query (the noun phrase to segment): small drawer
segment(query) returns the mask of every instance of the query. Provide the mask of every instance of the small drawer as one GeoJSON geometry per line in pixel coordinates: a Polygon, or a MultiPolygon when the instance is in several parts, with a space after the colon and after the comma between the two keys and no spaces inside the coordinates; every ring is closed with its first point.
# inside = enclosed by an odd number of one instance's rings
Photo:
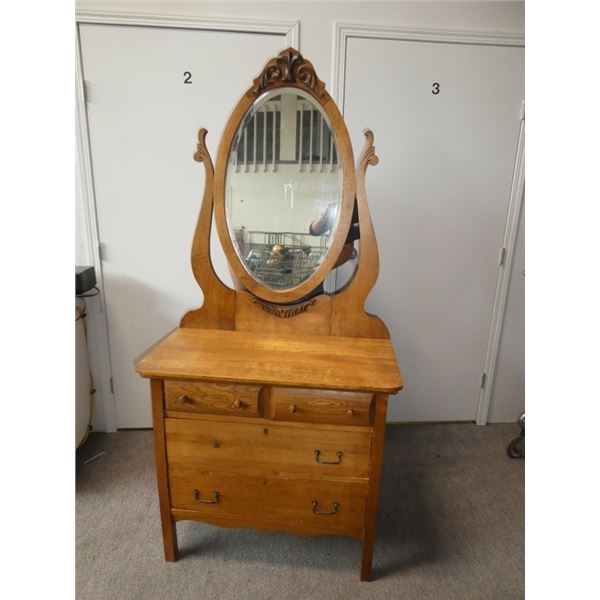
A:
{"type": "Polygon", "coordinates": [[[273,387],[270,394],[270,417],[274,420],[368,426],[372,421],[373,394],[368,393],[292,388],[283,388],[273,387]]]}
{"type": "Polygon", "coordinates": [[[244,385],[223,383],[165,380],[164,385],[165,407],[166,411],[174,411],[186,413],[196,413],[238,416],[257,417],[261,415],[260,394],[261,386],[244,385]]]}
{"type": "Polygon", "coordinates": [[[169,469],[170,495],[173,509],[178,510],[192,511],[198,520],[223,523],[235,520],[235,526],[247,525],[260,527],[260,523],[270,524],[278,529],[307,534],[344,534],[358,537],[362,534],[367,485],[322,482],[313,480],[282,479],[274,477],[254,476],[214,471],[210,469],[169,469]]]}

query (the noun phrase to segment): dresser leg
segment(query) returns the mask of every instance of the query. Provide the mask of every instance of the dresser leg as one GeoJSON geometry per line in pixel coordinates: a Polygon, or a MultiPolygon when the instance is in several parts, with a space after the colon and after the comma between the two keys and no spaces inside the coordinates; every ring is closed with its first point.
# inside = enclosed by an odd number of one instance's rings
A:
{"type": "Polygon", "coordinates": [[[369,536],[366,532],[363,537],[362,548],[361,571],[360,579],[367,582],[372,581],[372,564],[374,540],[373,532],[370,532],[369,536]]]}
{"type": "Polygon", "coordinates": [[[375,413],[371,451],[369,482],[369,489],[365,506],[364,529],[362,544],[361,581],[372,581],[372,568],[373,550],[375,537],[380,478],[384,441],[387,406],[387,394],[377,394],[375,398],[375,413]]]}
{"type": "Polygon", "coordinates": [[[159,501],[165,560],[172,563],[177,560],[178,551],[175,522],[171,519],[166,452],[165,433],[163,407],[163,381],[159,379],[151,379],[151,386],[153,423],[155,456],[159,501]]]}
{"type": "MultiPolygon", "coordinates": [[[[176,523],[169,519],[167,523],[162,519],[163,546],[164,545],[165,560],[169,562],[176,562],[178,557],[178,548],[176,530],[176,523]]],[[[162,510],[161,512],[161,519],[162,517],[162,510]]]]}

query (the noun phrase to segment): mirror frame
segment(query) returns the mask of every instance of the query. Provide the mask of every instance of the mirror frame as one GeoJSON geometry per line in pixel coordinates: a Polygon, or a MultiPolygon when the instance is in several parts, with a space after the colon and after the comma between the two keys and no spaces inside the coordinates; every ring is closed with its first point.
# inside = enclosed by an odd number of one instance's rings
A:
{"type": "Polygon", "coordinates": [[[319,80],[311,63],[303,58],[297,50],[289,48],[269,61],[235,107],[225,127],[219,147],[216,162],[214,188],[214,200],[215,220],[220,240],[231,270],[236,288],[244,288],[261,299],[277,303],[292,303],[301,299],[315,289],[329,274],[338,258],[348,234],[356,193],[354,160],[351,142],[344,120],[337,106],[325,88],[325,84],[319,80]],[[338,223],[322,263],[309,277],[296,286],[280,290],[267,287],[252,277],[243,264],[237,252],[229,230],[225,202],[225,183],[231,148],[237,131],[245,116],[256,100],[266,92],[278,88],[299,89],[308,93],[327,115],[336,140],[338,159],[343,172],[341,202],[338,223]]]}

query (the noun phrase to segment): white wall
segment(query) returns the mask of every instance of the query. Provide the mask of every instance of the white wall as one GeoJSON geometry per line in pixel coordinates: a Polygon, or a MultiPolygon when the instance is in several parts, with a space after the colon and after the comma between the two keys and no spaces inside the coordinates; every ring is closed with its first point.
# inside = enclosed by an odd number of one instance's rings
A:
{"type": "Polygon", "coordinates": [[[281,18],[298,20],[301,24],[300,37],[300,49],[313,64],[320,78],[330,89],[332,78],[332,30],[334,21],[346,21],[426,28],[445,28],[449,29],[524,33],[524,2],[430,2],[426,0],[414,2],[304,2],[300,1],[280,2],[186,2],[173,1],[165,2],[128,1],[108,2],[88,0],[76,0],[77,9],[110,11],[115,10],[127,12],[144,12],[156,14],[181,14],[214,17],[256,18],[277,19],[281,18]]]}
{"type": "Polygon", "coordinates": [[[313,220],[317,219],[330,203],[338,202],[341,195],[342,183],[340,169],[333,172],[299,172],[298,165],[284,165],[279,165],[276,173],[244,172],[232,173],[227,182],[233,227],[238,228],[243,225],[246,230],[267,231],[282,231],[307,234],[309,225],[313,220]],[[292,180],[297,186],[294,191],[292,207],[291,191],[284,192],[284,184],[292,180]]]}
{"type": "MultiPolygon", "coordinates": [[[[206,17],[265,19],[290,19],[300,21],[300,50],[314,65],[319,76],[331,90],[332,78],[333,25],[335,21],[346,21],[356,23],[392,25],[403,27],[519,33],[524,33],[524,2],[384,2],[280,2],[276,3],[230,2],[211,3],[197,2],[104,2],[79,0],[76,4],[77,10],[165,15],[192,15],[206,17]]],[[[77,261],[83,261],[96,250],[89,247],[82,221],[82,194],[78,192],[76,212],[77,221],[76,240],[77,261]]],[[[228,56],[212,57],[203,57],[203,60],[220,61],[224,70],[242,49],[232,47],[228,56]]],[[[99,373],[98,357],[92,356],[92,370],[99,373]]],[[[213,128],[211,144],[215,144],[221,133],[213,128]]],[[[103,418],[95,422],[97,430],[103,427],[103,418]]],[[[98,311],[100,307],[92,303],[89,311],[98,311]]],[[[360,148],[355,148],[355,155],[359,152],[360,148]]],[[[252,77],[256,73],[249,73],[248,78],[252,77]]],[[[198,188],[197,199],[202,191],[198,188]]]]}

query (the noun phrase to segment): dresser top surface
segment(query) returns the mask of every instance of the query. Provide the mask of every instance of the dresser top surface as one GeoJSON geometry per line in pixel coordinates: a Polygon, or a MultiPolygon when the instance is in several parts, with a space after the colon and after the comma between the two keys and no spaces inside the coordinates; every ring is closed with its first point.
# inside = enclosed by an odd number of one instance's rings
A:
{"type": "Polygon", "coordinates": [[[178,328],[152,347],[136,364],[136,370],[142,377],[155,378],[187,379],[316,388],[394,393],[403,387],[403,383],[391,341],[387,339],[355,338],[296,334],[290,335],[223,330],[178,328]]]}

